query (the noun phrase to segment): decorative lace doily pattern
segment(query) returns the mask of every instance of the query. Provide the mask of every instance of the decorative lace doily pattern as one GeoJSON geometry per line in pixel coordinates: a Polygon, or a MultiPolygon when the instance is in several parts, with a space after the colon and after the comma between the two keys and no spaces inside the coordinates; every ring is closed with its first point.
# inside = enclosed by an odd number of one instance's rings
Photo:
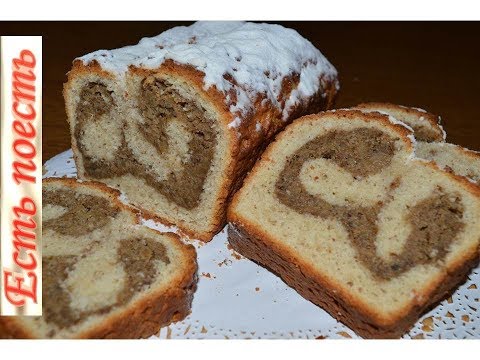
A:
{"type": "MultiPolygon", "coordinates": [[[[235,252],[228,245],[225,228],[209,244],[187,240],[195,246],[198,254],[199,272],[199,282],[192,306],[192,312],[187,318],[162,329],[153,339],[185,338],[190,339],[252,339],[275,338],[292,339],[359,338],[354,332],[328,315],[325,311],[304,299],[284,283],[281,279],[235,252]]],[[[448,299],[443,301],[434,309],[421,318],[404,338],[422,339],[427,338],[444,338],[453,339],[480,338],[480,266],[469,275],[468,281],[464,284],[448,299]]],[[[46,162],[43,169],[44,177],[76,177],[76,171],[71,150],[58,155],[46,162]]],[[[145,221],[146,226],[165,231],[165,227],[152,221],[145,221]]]]}

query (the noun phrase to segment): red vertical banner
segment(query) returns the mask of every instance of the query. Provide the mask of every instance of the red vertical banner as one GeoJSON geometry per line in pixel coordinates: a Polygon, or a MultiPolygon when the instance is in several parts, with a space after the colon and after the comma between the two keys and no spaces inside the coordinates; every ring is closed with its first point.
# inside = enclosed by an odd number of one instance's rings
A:
{"type": "Polygon", "coordinates": [[[1,220],[0,237],[1,253],[0,307],[2,316],[28,315],[35,316],[42,314],[42,264],[41,231],[42,217],[41,174],[42,162],[41,156],[42,88],[42,36],[2,36],[0,44],[1,120],[1,165],[0,182],[1,220]]]}

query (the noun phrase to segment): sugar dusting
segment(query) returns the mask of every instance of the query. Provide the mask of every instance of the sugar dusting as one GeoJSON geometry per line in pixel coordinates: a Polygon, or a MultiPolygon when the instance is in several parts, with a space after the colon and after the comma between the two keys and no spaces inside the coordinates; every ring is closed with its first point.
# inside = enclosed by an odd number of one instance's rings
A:
{"type": "Polygon", "coordinates": [[[279,110],[285,120],[292,107],[304,101],[322,89],[322,82],[334,80],[338,90],[337,72],[331,63],[307,40],[292,29],[285,28],[279,25],[242,22],[198,22],[188,27],[175,27],[153,38],[144,38],[136,45],[110,50],[99,50],[79,58],[85,65],[96,60],[102,68],[121,77],[127,72],[130,65],[148,69],[158,68],[168,59],[180,64],[187,64],[204,73],[204,88],[208,89],[213,86],[225,95],[226,102],[231,113],[237,115],[229,126],[235,128],[241,125],[241,120],[254,110],[255,102],[261,93],[279,110]],[[281,99],[282,83],[287,76],[299,77],[299,83],[287,99],[281,99]]]}

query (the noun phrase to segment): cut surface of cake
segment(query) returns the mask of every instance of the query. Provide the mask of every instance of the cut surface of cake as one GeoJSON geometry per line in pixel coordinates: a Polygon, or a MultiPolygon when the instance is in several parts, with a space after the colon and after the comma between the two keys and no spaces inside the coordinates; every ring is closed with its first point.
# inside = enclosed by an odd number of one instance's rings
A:
{"type": "Polygon", "coordinates": [[[463,176],[475,182],[480,184],[480,153],[470,150],[454,144],[446,143],[446,134],[440,124],[440,117],[432,114],[422,109],[409,107],[387,103],[377,103],[373,102],[360,104],[356,108],[360,110],[369,112],[376,111],[387,114],[411,127],[414,131],[414,135],[416,139],[415,148],[415,155],[420,158],[435,162],[440,168],[458,175],[463,176]]]}
{"type": "Polygon", "coordinates": [[[97,180],[122,191],[131,204],[142,210],[144,216],[158,219],[165,223],[176,225],[188,235],[207,241],[225,225],[226,205],[261,152],[275,134],[296,117],[328,108],[332,105],[338,87],[337,72],[320,51],[295,31],[278,25],[237,22],[199,22],[187,27],[176,27],[152,38],[144,38],[136,45],[108,51],[101,50],[76,59],[64,88],[65,104],[72,135],[72,145],[79,178],[97,180]]]}
{"type": "Polygon", "coordinates": [[[228,211],[228,240],[236,251],[273,271],[305,298],[320,306],[364,337],[399,337],[410,328],[422,313],[463,281],[471,268],[478,263],[480,235],[480,188],[464,178],[443,171],[433,164],[415,157],[412,132],[386,115],[352,110],[338,110],[303,117],[288,126],[266,150],[234,197],[228,211]]]}
{"type": "Polygon", "coordinates": [[[182,319],[188,315],[196,284],[196,255],[193,246],[183,244],[177,235],[158,232],[138,224],[137,215],[119,201],[117,192],[99,183],[89,182],[79,183],[72,179],[51,179],[43,181],[43,247],[43,313],[41,317],[0,317],[0,337],[27,338],[135,338],[146,337],[156,334],[161,327],[182,319]]]}

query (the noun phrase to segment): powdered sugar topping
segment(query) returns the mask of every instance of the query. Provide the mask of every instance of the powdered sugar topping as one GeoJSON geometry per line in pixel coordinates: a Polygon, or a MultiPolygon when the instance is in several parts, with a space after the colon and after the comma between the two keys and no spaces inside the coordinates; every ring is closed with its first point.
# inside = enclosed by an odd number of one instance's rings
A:
{"type": "MultiPolygon", "coordinates": [[[[446,132],[443,127],[440,123],[439,121],[438,126],[440,129],[442,133],[443,142],[444,141],[446,141],[447,136],[446,132]]],[[[440,120],[440,117],[439,118],[440,120]]]]}
{"type": "Polygon", "coordinates": [[[412,108],[418,111],[423,113],[427,113],[427,111],[421,108],[415,107],[412,108]]]}
{"type": "Polygon", "coordinates": [[[136,45],[113,50],[100,50],[78,58],[87,64],[95,60],[101,65],[103,69],[118,75],[125,75],[130,65],[150,69],[158,68],[163,62],[170,59],[177,63],[190,65],[204,73],[204,89],[215,87],[224,94],[230,112],[236,116],[231,127],[238,127],[242,118],[254,110],[255,102],[259,94],[264,94],[271,103],[275,105],[286,119],[290,108],[315,94],[322,86],[321,79],[336,81],[337,71],[329,61],[313,45],[294,30],[285,28],[279,25],[242,22],[198,22],[188,27],[175,27],[153,38],[144,38],[136,45]],[[282,82],[286,76],[299,77],[299,84],[291,93],[283,106],[280,102],[282,86],[282,82]]]}

